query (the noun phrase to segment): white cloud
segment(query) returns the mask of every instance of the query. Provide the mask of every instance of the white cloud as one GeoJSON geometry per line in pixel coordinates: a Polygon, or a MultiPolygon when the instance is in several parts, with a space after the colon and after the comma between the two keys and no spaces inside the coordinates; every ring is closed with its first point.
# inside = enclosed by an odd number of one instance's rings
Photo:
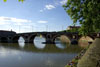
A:
{"type": "Polygon", "coordinates": [[[39,21],[37,22],[39,23],[48,23],[48,21],[41,20],[39,21]]]}
{"type": "Polygon", "coordinates": [[[46,4],[44,8],[39,11],[42,12],[46,10],[51,10],[57,7],[53,6],[55,5],[48,4],[47,6],[46,4]]]}
{"type": "Polygon", "coordinates": [[[11,24],[17,25],[21,25],[26,24],[32,22],[31,20],[23,19],[16,18],[12,17],[7,17],[1,16],[0,19],[0,25],[11,24]]]}
{"type": "Polygon", "coordinates": [[[27,20],[27,19],[18,19],[18,18],[13,18],[13,17],[3,17],[3,16],[0,17],[0,23],[2,26],[3,24],[8,24],[12,22],[17,22],[13,24],[18,24],[18,25],[21,25],[23,23],[33,22],[31,20],[27,20]],[[10,22],[8,23],[8,22],[10,22]]]}
{"type": "Polygon", "coordinates": [[[12,18],[11,17],[11,21],[14,22],[31,22],[31,20],[22,19],[12,18]]]}
{"type": "Polygon", "coordinates": [[[67,4],[65,3],[69,0],[54,0],[54,3],[51,3],[54,5],[49,4],[45,5],[45,7],[44,8],[40,10],[40,12],[44,12],[46,10],[51,10],[59,6],[61,6],[65,4],[67,4]]]}
{"type": "Polygon", "coordinates": [[[43,12],[43,10],[40,10],[40,12],[43,12]]]}
{"type": "Polygon", "coordinates": [[[56,6],[52,5],[48,4],[50,5],[45,5],[45,8],[49,10],[56,8],[54,7],[56,6]]]}
{"type": "Polygon", "coordinates": [[[10,24],[7,22],[1,22],[0,20],[0,25],[10,24]]]}
{"type": "Polygon", "coordinates": [[[63,0],[59,2],[61,3],[60,4],[64,5],[65,3],[66,5],[67,0],[63,0]]]}

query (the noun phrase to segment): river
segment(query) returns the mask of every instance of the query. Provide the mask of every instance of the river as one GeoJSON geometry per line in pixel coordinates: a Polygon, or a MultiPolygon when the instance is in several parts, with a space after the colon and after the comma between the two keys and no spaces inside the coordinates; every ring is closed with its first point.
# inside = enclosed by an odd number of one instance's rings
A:
{"type": "Polygon", "coordinates": [[[81,48],[77,45],[73,45],[63,44],[58,40],[54,41],[57,43],[55,44],[44,44],[41,42],[45,42],[45,39],[40,37],[36,37],[34,40],[34,43],[31,43],[25,44],[23,39],[21,36],[20,39],[17,41],[20,43],[0,43],[0,67],[63,67],[72,59],[81,51],[81,48]]]}

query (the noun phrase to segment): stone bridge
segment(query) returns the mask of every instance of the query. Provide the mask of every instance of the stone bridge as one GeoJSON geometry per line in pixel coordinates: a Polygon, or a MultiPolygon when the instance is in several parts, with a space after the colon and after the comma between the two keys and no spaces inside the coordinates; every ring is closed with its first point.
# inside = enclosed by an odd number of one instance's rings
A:
{"type": "Polygon", "coordinates": [[[46,39],[46,43],[54,43],[54,42],[56,38],[61,36],[62,35],[66,35],[64,36],[68,37],[69,40],[75,39],[78,40],[79,38],[78,34],[77,36],[78,33],[74,33],[66,32],[34,32],[30,33],[23,33],[17,34],[15,37],[14,35],[13,42],[17,42],[20,36],[22,36],[24,39],[26,43],[33,43],[34,38],[37,36],[41,36],[45,38],[46,39]]]}
{"type": "MultiPolygon", "coordinates": [[[[22,33],[18,33],[11,31],[0,31],[0,42],[11,43],[17,43],[19,38],[19,37],[23,37],[25,41],[25,43],[33,43],[34,38],[37,36],[41,36],[45,38],[46,39],[46,43],[54,43],[56,38],[60,36],[65,35],[71,42],[72,43],[76,41],[78,42],[78,40],[83,36],[79,35],[78,34],[77,32],[71,33],[73,32],[36,32],[22,33]]],[[[97,35],[98,34],[90,34],[92,35],[87,35],[94,40],[97,35]]]]}

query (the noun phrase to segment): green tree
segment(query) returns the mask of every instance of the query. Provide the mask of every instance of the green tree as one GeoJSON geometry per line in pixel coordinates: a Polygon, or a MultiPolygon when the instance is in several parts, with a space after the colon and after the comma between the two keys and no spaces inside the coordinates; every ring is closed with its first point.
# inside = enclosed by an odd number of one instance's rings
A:
{"type": "Polygon", "coordinates": [[[78,21],[81,25],[80,32],[82,35],[86,35],[91,33],[94,32],[99,32],[100,30],[100,0],[68,0],[66,4],[64,5],[63,6],[66,11],[71,18],[72,20],[73,18],[73,23],[76,23],[78,21]]]}
{"type": "MultiPolygon", "coordinates": [[[[68,0],[66,4],[64,5],[63,6],[68,14],[71,18],[72,20],[73,18],[73,23],[77,23],[77,20],[81,25],[81,27],[79,32],[83,35],[85,35],[89,34],[93,32],[98,32],[96,33],[100,32],[100,0],[68,0]]],[[[97,37],[88,49],[84,55],[78,62],[78,63],[77,67],[100,67],[100,51],[99,53],[100,45],[100,36],[98,39],[97,37]]]]}
{"type": "MultiPolygon", "coordinates": [[[[24,0],[17,0],[20,2],[24,2],[24,0]]],[[[8,0],[3,0],[5,2],[8,0]]]]}

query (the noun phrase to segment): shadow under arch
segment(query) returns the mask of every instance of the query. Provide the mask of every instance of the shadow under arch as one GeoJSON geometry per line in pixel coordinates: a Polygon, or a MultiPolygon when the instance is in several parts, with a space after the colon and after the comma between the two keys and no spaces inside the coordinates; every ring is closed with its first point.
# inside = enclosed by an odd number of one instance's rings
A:
{"type": "Polygon", "coordinates": [[[55,44],[46,44],[45,48],[43,49],[48,51],[51,50],[52,50],[52,51],[60,48],[57,48],[55,44]]]}
{"type": "Polygon", "coordinates": [[[31,35],[29,38],[29,43],[33,43],[34,38],[37,36],[36,33],[35,35],[31,35]]]}
{"type": "Polygon", "coordinates": [[[14,36],[12,39],[13,43],[18,43],[18,41],[20,37],[21,36],[14,36]]]}
{"type": "Polygon", "coordinates": [[[50,34],[48,34],[44,37],[47,38],[51,38],[53,36],[50,34]]]}
{"type": "Polygon", "coordinates": [[[82,46],[80,47],[85,47],[89,45],[90,42],[91,44],[94,40],[94,37],[90,36],[83,36],[79,38],[78,41],[78,45],[82,46]]]}
{"type": "Polygon", "coordinates": [[[1,37],[1,43],[8,43],[8,38],[6,37],[1,37]]]}
{"type": "Polygon", "coordinates": [[[53,41],[56,42],[54,41],[59,40],[63,43],[65,43],[70,44],[71,42],[71,37],[70,37],[66,35],[57,35],[53,37],[53,41]]]}

